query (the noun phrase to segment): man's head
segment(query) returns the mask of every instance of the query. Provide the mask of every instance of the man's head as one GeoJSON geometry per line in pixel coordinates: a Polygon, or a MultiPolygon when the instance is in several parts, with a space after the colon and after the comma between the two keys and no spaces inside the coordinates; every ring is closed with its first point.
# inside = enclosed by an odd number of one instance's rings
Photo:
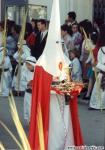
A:
{"type": "Polygon", "coordinates": [[[72,22],[76,20],[76,13],[73,11],[72,11],[68,13],[68,21],[71,22],[72,22]]]}
{"type": "Polygon", "coordinates": [[[39,31],[41,32],[46,30],[46,20],[42,19],[40,19],[39,21],[38,19],[37,26],[39,31]]]}

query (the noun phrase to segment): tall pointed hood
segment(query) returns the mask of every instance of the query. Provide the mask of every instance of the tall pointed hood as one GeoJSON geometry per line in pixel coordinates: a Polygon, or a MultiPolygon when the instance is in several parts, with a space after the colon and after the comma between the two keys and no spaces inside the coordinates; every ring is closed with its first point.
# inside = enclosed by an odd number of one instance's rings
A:
{"type": "Polygon", "coordinates": [[[52,9],[51,18],[49,28],[48,36],[45,48],[43,53],[39,59],[37,63],[37,65],[41,66],[43,67],[45,71],[54,76],[59,76],[60,74],[60,72],[59,65],[62,64],[62,69],[68,66],[70,62],[63,52],[62,47],[61,40],[61,36],[60,19],[60,13],[59,4],[59,0],[53,0],[53,4],[52,9]]]}

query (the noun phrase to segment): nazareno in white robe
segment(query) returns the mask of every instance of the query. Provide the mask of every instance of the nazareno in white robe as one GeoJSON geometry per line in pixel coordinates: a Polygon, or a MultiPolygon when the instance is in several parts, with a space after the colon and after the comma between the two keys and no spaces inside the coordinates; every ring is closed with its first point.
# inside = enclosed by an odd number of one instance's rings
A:
{"type": "Polygon", "coordinates": [[[98,63],[96,67],[99,69],[99,72],[97,79],[98,77],[98,84],[96,80],[92,93],[90,101],[90,105],[88,105],[92,108],[97,109],[105,109],[105,91],[102,90],[100,84],[101,86],[102,73],[100,73],[100,71],[101,71],[105,72],[105,53],[104,55],[105,51],[105,47],[103,47],[99,49],[98,56],[98,63]]]}
{"type": "MultiPolygon", "coordinates": [[[[30,117],[31,107],[31,100],[32,94],[25,91],[24,102],[24,118],[28,123],[30,121],[30,117]]],[[[24,83],[25,87],[25,89],[27,89],[27,85],[32,79],[33,81],[34,72],[29,71],[26,67],[26,69],[23,73],[22,71],[22,82],[24,83]]]]}
{"type": "Polygon", "coordinates": [[[59,95],[52,91],[51,93],[50,104],[50,108],[49,125],[49,131],[48,146],[48,150],[68,150],[69,145],[70,146],[73,146],[74,144],[73,129],[72,127],[71,114],[70,110],[69,105],[65,105],[65,97],[63,95],[59,95]]]}
{"type": "MultiPolygon", "coordinates": [[[[7,55],[6,57],[5,55],[4,64],[0,66],[1,70],[3,67],[4,70],[1,75],[0,87],[1,95],[5,97],[6,97],[10,94],[9,93],[11,87],[12,79],[11,75],[12,71],[12,67],[10,59],[7,55]]],[[[0,52],[0,65],[2,63],[3,57],[3,52],[4,54],[3,50],[1,51],[0,52]]]]}
{"type": "MultiPolygon", "coordinates": [[[[13,78],[12,87],[13,87],[15,91],[25,91],[25,85],[23,81],[22,83],[22,72],[24,72],[26,68],[25,69],[24,65],[21,65],[20,68],[20,73],[19,84],[18,81],[18,73],[15,77],[15,74],[13,78]]],[[[27,46],[28,45],[23,45],[23,54],[21,56],[21,62],[24,63],[27,57],[29,57],[31,55],[30,50],[27,46]]],[[[15,56],[13,56],[16,61],[19,62],[19,55],[18,51],[13,55],[15,56]]]]}

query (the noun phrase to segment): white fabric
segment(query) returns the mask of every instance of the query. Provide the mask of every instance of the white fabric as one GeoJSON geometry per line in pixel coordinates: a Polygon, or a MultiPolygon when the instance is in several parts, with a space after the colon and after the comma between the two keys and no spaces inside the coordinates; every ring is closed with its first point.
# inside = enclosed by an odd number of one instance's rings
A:
{"type": "Polygon", "coordinates": [[[24,101],[24,119],[29,123],[30,122],[30,118],[31,108],[31,102],[32,94],[25,92],[24,101]]]}
{"type": "Polygon", "coordinates": [[[71,63],[72,64],[72,68],[71,75],[73,81],[82,81],[82,71],[80,63],[78,59],[79,58],[74,58],[71,63]]]}
{"type": "Polygon", "coordinates": [[[39,59],[37,63],[37,65],[42,66],[45,70],[46,71],[52,75],[55,76],[59,76],[61,71],[60,72],[59,65],[61,63],[63,64],[63,68],[67,67],[67,65],[68,67],[70,62],[68,58],[65,59],[64,54],[62,49],[61,38],[60,20],[60,15],[59,4],[59,0],[53,0],[52,12],[51,17],[49,28],[48,36],[46,44],[44,51],[39,59]]]}
{"type": "MultiPolygon", "coordinates": [[[[21,56],[22,62],[24,62],[28,56],[29,57],[31,54],[31,52],[27,45],[23,45],[22,50],[23,50],[23,54],[21,56]]],[[[16,61],[19,62],[19,52],[17,51],[13,56],[16,61]]]]}
{"type": "MultiPolygon", "coordinates": [[[[22,81],[23,76],[22,78],[23,74],[24,73],[21,73],[26,71],[26,67],[24,65],[20,65],[20,69],[19,67],[20,71],[20,77],[18,77],[18,72],[16,76],[14,75],[12,83],[12,87],[13,87],[15,91],[25,91],[26,84],[22,81]],[[18,78],[19,78],[19,79],[18,80],[18,78]]],[[[16,69],[18,67],[17,65],[16,69]]]]}
{"type": "MultiPolygon", "coordinates": [[[[25,66],[20,65],[20,69],[19,67],[20,71],[20,79],[18,79],[18,73],[16,77],[15,74],[13,78],[12,87],[15,89],[13,90],[20,91],[25,91],[25,85],[23,81],[22,83],[22,72],[24,72],[26,68],[25,66]]],[[[23,45],[23,54],[21,56],[21,61],[22,63],[25,62],[26,59],[31,55],[30,50],[26,45],[23,45]]],[[[18,51],[13,55],[15,56],[13,56],[16,61],[19,62],[19,52],[18,51]]]]}
{"type": "MultiPolygon", "coordinates": [[[[90,106],[91,108],[100,109],[105,109],[105,91],[102,90],[100,86],[101,81],[102,77],[102,75],[100,72],[98,75],[98,83],[97,85],[97,80],[94,86],[94,89],[93,89],[90,101],[90,106]]],[[[100,70],[105,72],[105,54],[103,54],[103,51],[102,53],[101,48],[98,53],[98,61],[97,68],[100,70]]],[[[105,53],[105,47],[102,48],[105,53]]]]}
{"type": "MultiPolygon", "coordinates": [[[[4,65],[1,65],[0,68],[9,69],[9,70],[5,72],[5,70],[2,74],[1,77],[0,88],[2,96],[8,96],[9,95],[9,91],[11,87],[12,77],[11,78],[12,66],[10,60],[8,56],[5,56],[4,65]]],[[[3,57],[3,51],[1,51],[0,54],[0,65],[2,63],[3,57]]]]}
{"type": "Polygon", "coordinates": [[[98,59],[97,68],[100,69],[100,70],[105,72],[105,54],[104,55],[103,53],[104,52],[105,53],[105,48],[105,47],[104,47],[100,48],[100,49],[98,53],[98,59]],[[104,51],[102,52],[102,49],[104,51]]]}
{"type": "MultiPolygon", "coordinates": [[[[24,119],[28,121],[29,122],[30,121],[30,117],[31,105],[31,98],[32,94],[25,92],[24,101],[24,119]]],[[[23,73],[22,78],[22,83],[23,81],[26,86],[26,90],[27,89],[27,85],[32,79],[33,81],[34,72],[30,72],[27,68],[23,73]]]]}
{"type": "Polygon", "coordinates": [[[68,150],[69,145],[70,146],[73,146],[74,145],[73,128],[72,129],[71,115],[69,107],[69,105],[65,105],[65,100],[64,96],[55,94],[51,94],[50,103],[50,112],[49,129],[49,135],[48,146],[48,150],[68,150]]]}
{"type": "Polygon", "coordinates": [[[27,62],[33,66],[35,66],[36,62],[36,58],[32,56],[31,56],[27,57],[27,58],[25,62],[27,62]]]}

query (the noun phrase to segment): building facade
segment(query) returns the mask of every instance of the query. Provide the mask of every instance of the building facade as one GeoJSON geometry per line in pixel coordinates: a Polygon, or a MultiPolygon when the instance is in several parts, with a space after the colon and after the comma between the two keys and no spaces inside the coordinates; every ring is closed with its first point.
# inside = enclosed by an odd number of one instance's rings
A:
{"type": "MultiPolygon", "coordinates": [[[[22,21],[23,16],[24,12],[28,6],[29,13],[28,18],[28,20],[31,20],[33,18],[37,19],[40,18],[44,18],[49,20],[50,18],[51,11],[52,5],[52,1],[54,0],[0,0],[1,6],[0,11],[2,12],[0,18],[1,19],[3,20],[4,18],[4,14],[6,9],[8,16],[9,19],[17,21],[15,22],[17,23],[21,23],[22,21]]],[[[99,17],[99,14],[105,21],[105,0],[60,0],[61,19],[61,24],[63,24],[65,20],[66,18],[67,20],[67,13],[70,11],[75,11],[77,14],[77,20],[78,22],[85,19],[93,20],[93,18],[99,17]]]]}

